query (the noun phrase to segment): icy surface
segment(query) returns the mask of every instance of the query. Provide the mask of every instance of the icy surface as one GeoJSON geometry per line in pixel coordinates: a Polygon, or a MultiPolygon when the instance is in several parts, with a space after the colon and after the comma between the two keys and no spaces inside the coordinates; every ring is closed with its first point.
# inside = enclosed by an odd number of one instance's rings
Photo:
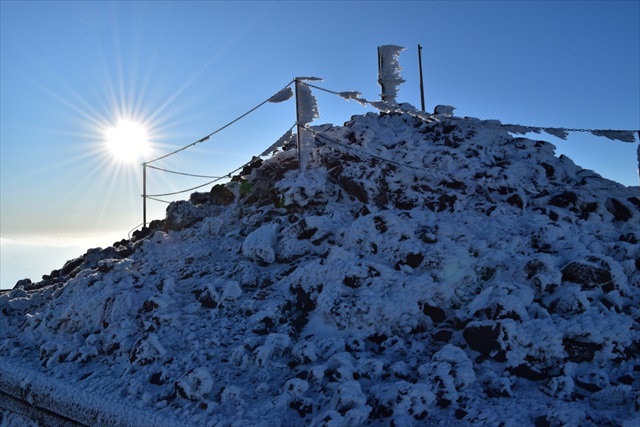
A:
{"type": "Polygon", "coordinates": [[[312,126],[308,170],[299,172],[295,153],[281,140],[274,155],[226,186],[234,202],[221,204],[213,195],[171,204],[164,221],[143,233],[70,261],[37,284],[25,281],[0,297],[0,383],[18,387],[27,401],[51,393],[57,396],[56,407],[70,416],[96,412],[118,425],[268,426],[417,425],[573,426],[636,425],[640,420],[640,333],[640,188],[619,185],[554,154],[555,147],[547,142],[515,137],[497,121],[453,117],[448,109],[427,119],[400,113],[358,115],[342,126],[312,126]]]}

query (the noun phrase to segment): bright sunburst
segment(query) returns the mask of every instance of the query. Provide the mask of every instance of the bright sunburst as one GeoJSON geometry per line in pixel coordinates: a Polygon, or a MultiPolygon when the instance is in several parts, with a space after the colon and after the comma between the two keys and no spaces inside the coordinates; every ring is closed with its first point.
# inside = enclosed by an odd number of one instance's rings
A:
{"type": "Polygon", "coordinates": [[[148,155],[150,151],[150,145],[146,128],[141,124],[128,120],[122,120],[115,126],[110,128],[105,131],[106,145],[113,158],[118,161],[132,163],[140,161],[148,155]]]}

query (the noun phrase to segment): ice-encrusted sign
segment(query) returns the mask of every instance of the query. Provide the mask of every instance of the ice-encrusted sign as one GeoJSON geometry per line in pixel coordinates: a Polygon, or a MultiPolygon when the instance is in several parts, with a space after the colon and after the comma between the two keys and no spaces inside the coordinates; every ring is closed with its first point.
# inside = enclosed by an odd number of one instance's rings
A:
{"type": "Polygon", "coordinates": [[[396,97],[399,85],[406,81],[400,75],[401,68],[398,61],[398,57],[401,51],[405,50],[404,47],[392,45],[384,45],[378,47],[378,82],[382,90],[381,96],[383,101],[390,103],[396,104],[396,97]]]}

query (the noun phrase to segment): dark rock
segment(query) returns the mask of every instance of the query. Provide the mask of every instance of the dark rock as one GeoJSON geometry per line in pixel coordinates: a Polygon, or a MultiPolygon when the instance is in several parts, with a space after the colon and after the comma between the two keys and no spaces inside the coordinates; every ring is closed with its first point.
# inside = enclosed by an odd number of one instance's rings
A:
{"type": "Polygon", "coordinates": [[[405,260],[399,261],[395,264],[395,269],[400,270],[402,265],[407,265],[413,268],[418,268],[424,259],[424,256],[420,253],[410,253],[406,256],[405,260]]]}
{"type": "Polygon", "coordinates": [[[377,333],[366,338],[368,339],[368,340],[376,344],[381,344],[387,340],[388,338],[388,336],[384,334],[377,334],[377,333]]]}
{"type": "Polygon", "coordinates": [[[385,221],[381,216],[377,216],[373,218],[375,225],[376,230],[381,233],[385,233],[388,229],[385,221]]]}
{"type": "Polygon", "coordinates": [[[562,207],[567,207],[570,205],[575,205],[577,200],[577,196],[574,192],[567,191],[560,194],[554,196],[550,199],[548,204],[553,206],[562,207]]]}
{"type": "Polygon", "coordinates": [[[634,381],[634,377],[628,374],[618,378],[618,382],[622,384],[628,385],[632,385],[634,381]]]}
{"type": "Polygon", "coordinates": [[[142,306],[141,311],[147,313],[151,312],[159,307],[157,303],[155,301],[151,300],[145,300],[142,306]]]}
{"type": "Polygon", "coordinates": [[[605,204],[606,209],[614,216],[614,220],[619,221],[625,222],[632,218],[633,216],[632,212],[626,206],[616,199],[612,198],[608,198],[605,204]]]}
{"type": "Polygon", "coordinates": [[[589,342],[583,342],[568,338],[563,338],[563,345],[567,354],[567,360],[578,363],[592,361],[596,352],[602,348],[602,344],[598,344],[589,342]]]}
{"type": "Polygon", "coordinates": [[[212,187],[209,194],[210,201],[215,204],[220,205],[228,205],[234,202],[235,197],[234,193],[229,190],[225,185],[221,184],[217,184],[212,187]]]}
{"type": "Polygon", "coordinates": [[[596,212],[598,208],[598,203],[596,202],[590,202],[586,203],[581,203],[580,206],[580,213],[579,218],[584,220],[589,218],[589,214],[596,212]]]}
{"type": "Polygon", "coordinates": [[[622,234],[619,238],[620,241],[626,242],[632,244],[638,244],[640,241],[635,234],[631,233],[622,234]]]}
{"type": "Polygon", "coordinates": [[[438,307],[435,307],[425,303],[422,306],[422,312],[427,316],[431,318],[434,323],[438,323],[442,322],[446,319],[446,315],[445,311],[438,307]]]}
{"type": "Polygon", "coordinates": [[[640,213],[640,199],[636,197],[630,197],[626,199],[628,201],[634,205],[640,213]]]}
{"type": "Polygon", "coordinates": [[[453,332],[449,330],[439,330],[433,336],[434,340],[441,342],[449,342],[453,336],[453,332]]]}
{"type": "Polygon", "coordinates": [[[466,188],[466,185],[462,182],[454,180],[451,181],[443,180],[441,181],[440,181],[439,185],[447,188],[459,190],[462,190],[466,188]]]}
{"type": "Polygon", "coordinates": [[[184,200],[170,203],[166,211],[166,220],[169,228],[175,230],[181,230],[204,218],[204,213],[189,202],[184,200]]]}
{"type": "Polygon", "coordinates": [[[599,391],[603,389],[602,388],[596,384],[585,382],[580,381],[579,379],[575,379],[575,384],[579,387],[587,391],[594,393],[599,391]]]}
{"type": "MultiPolygon", "coordinates": [[[[305,291],[302,286],[298,286],[290,288],[290,292],[294,294],[295,298],[295,307],[300,311],[304,313],[308,313],[314,309],[316,305],[315,300],[312,296],[312,292],[305,291]]],[[[320,288],[317,292],[321,292],[320,288]]]]}
{"type": "Polygon", "coordinates": [[[26,279],[22,279],[17,281],[14,287],[15,288],[17,289],[30,290],[32,284],[33,284],[31,280],[27,278],[26,279]]]}
{"type": "Polygon", "coordinates": [[[139,230],[136,230],[133,232],[131,242],[136,242],[144,239],[152,234],[152,232],[151,228],[147,227],[143,227],[139,230]]]}
{"type": "Polygon", "coordinates": [[[197,290],[193,292],[195,294],[196,298],[204,308],[213,309],[217,308],[219,305],[219,303],[207,288],[203,291],[201,290],[197,290]]]}
{"type": "Polygon", "coordinates": [[[537,427],[551,427],[551,423],[548,420],[546,416],[538,416],[534,421],[534,426],[537,427]]]}
{"type": "Polygon", "coordinates": [[[574,283],[581,285],[583,290],[595,288],[597,286],[602,287],[607,284],[610,284],[613,280],[609,265],[605,261],[593,256],[587,256],[585,262],[574,261],[566,265],[562,270],[562,280],[574,283]]]}
{"type": "Polygon", "coordinates": [[[456,419],[460,420],[466,417],[467,414],[468,416],[468,412],[460,408],[457,408],[454,414],[456,418],[456,419]]]}
{"type": "Polygon", "coordinates": [[[491,352],[499,350],[501,347],[498,338],[500,336],[501,328],[499,324],[495,324],[491,326],[469,326],[463,331],[463,336],[468,345],[474,350],[479,352],[483,355],[488,356],[491,352]]]}
{"type": "Polygon", "coordinates": [[[515,194],[511,196],[506,200],[510,205],[515,206],[521,209],[525,208],[524,207],[524,203],[519,195],[515,194]]]}
{"type": "Polygon", "coordinates": [[[367,192],[362,183],[354,180],[343,175],[338,178],[338,183],[340,184],[342,189],[349,195],[361,202],[365,204],[369,202],[369,197],[367,192]]]}
{"type": "Polygon", "coordinates": [[[552,178],[554,175],[555,174],[555,170],[552,165],[549,164],[545,162],[542,162],[541,165],[544,168],[545,172],[547,178],[552,178]]]}
{"type": "Polygon", "coordinates": [[[405,263],[411,267],[414,268],[418,268],[424,259],[424,255],[420,253],[408,253],[406,257],[405,263]]]}
{"type": "Polygon", "coordinates": [[[402,200],[397,200],[394,204],[397,209],[404,210],[410,210],[415,209],[416,205],[415,201],[413,201],[404,199],[402,200]]]}
{"type": "Polygon", "coordinates": [[[308,323],[309,319],[308,314],[304,313],[294,318],[290,323],[295,333],[300,333],[303,329],[308,323]]]}
{"type": "Polygon", "coordinates": [[[367,404],[373,408],[369,414],[369,419],[373,419],[386,418],[393,416],[393,409],[386,405],[375,400],[375,401],[367,404]]]}
{"type": "Polygon", "coordinates": [[[360,282],[360,278],[356,276],[346,276],[343,280],[343,284],[348,287],[355,289],[360,287],[361,286],[360,282]]]}
{"type": "Polygon", "coordinates": [[[154,372],[150,377],[149,381],[151,384],[158,385],[162,385],[165,383],[165,379],[163,377],[163,373],[161,372],[154,372]]]}
{"type": "Polygon", "coordinates": [[[313,413],[313,407],[312,403],[305,400],[295,399],[289,405],[290,408],[295,410],[298,412],[299,416],[303,418],[307,415],[313,413]]]}
{"type": "Polygon", "coordinates": [[[195,192],[190,195],[190,199],[189,199],[192,204],[197,205],[207,203],[210,201],[210,194],[206,193],[195,192]]]}
{"type": "Polygon", "coordinates": [[[545,371],[541,371],[536,369],[528,363],[522,363],[516,367],[512,367],[507,370],[512,374],[512,375],[532,381],[539,381],[547,379],[548,375],[545,371]]]}
{"type": "Polygon", "coordinates": [[[525,266],[525,272],[527,275],[527,279],[530,279],[538,273],[545,265],[542,261],[535,259],[531,259],[533,260],[529,260],[525,266]]]}

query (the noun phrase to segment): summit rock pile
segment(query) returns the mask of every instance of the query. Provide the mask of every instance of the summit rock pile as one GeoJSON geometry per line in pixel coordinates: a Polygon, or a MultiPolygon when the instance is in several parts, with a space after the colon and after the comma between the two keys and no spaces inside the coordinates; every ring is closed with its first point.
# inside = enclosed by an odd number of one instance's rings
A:
{"type": "Polygon", "coordinates": [[[339,126],[315,126],[308,129],[314,140],[306,171],[298,171],[297,152],[286,145],[269,159],[258,161],[229,183],[168,206],[166,219],[107,249],[93,249],[35,284],[25,280],[0,298],[0,369],[15,363],[87,393],[95,393],[175,419],[186,425],[316,425],[498,425],[575,426],[632,425],[640,420],[640,192],[638,187],[625,187],[578,166],[565,156],[555,157],[553,144],[511,135],[498,121],[435,115],[425,120],[408,114],[367,114],[339,126]]]}

